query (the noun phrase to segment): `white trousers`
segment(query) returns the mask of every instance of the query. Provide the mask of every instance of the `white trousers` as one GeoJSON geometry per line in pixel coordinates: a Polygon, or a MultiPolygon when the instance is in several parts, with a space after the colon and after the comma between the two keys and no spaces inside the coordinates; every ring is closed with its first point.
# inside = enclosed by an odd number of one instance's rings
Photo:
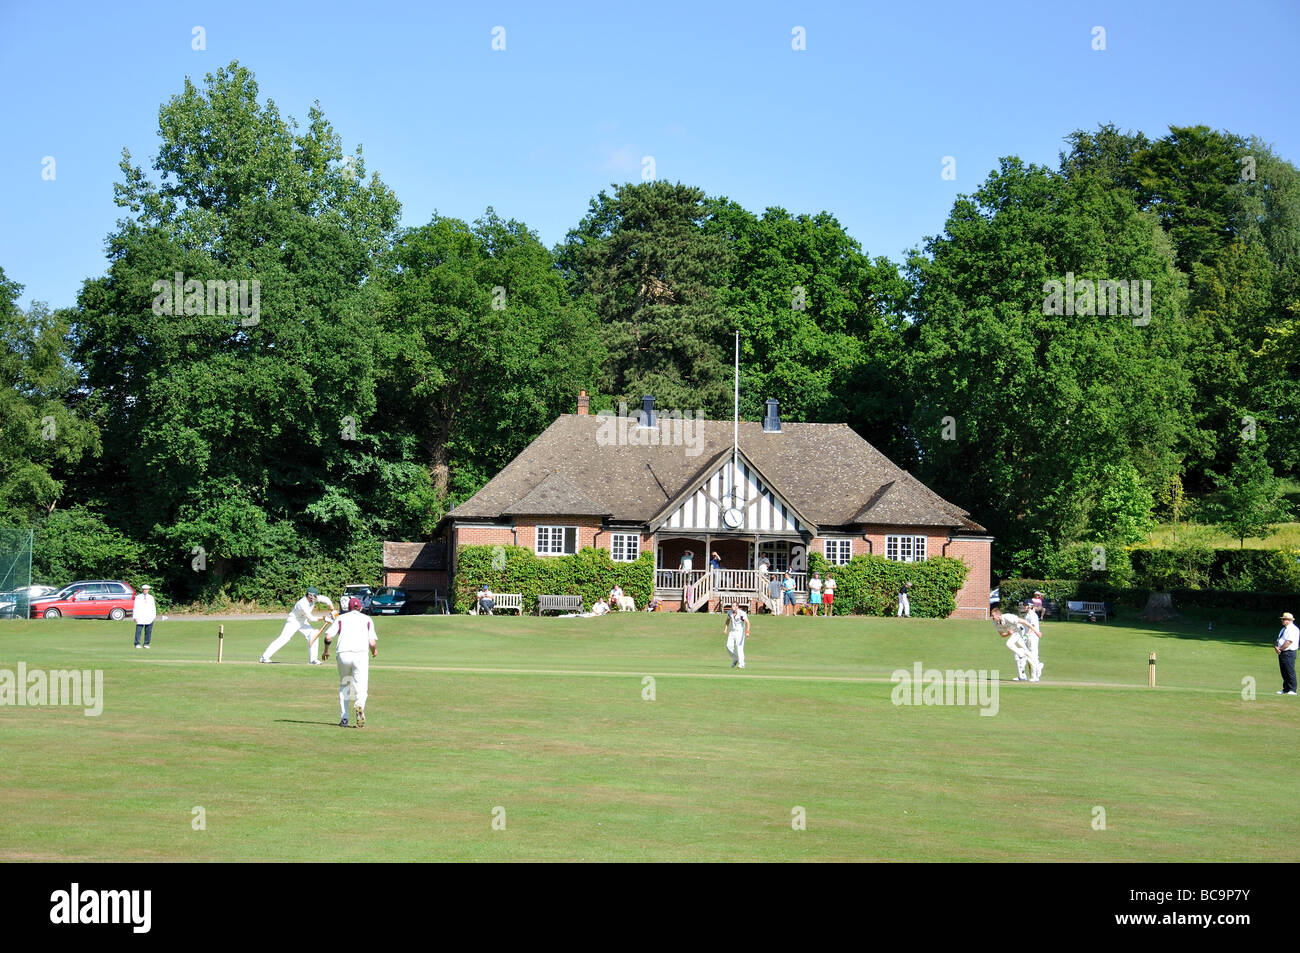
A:
{"type": "Polygon", "coordinates": [[[1016,659],[1016,665],[1019,679],[1025,678],[1025,664],[1029,654],[1029,649],[1025,642],[1020,636],[1013,634],[1006,638],[1007,647],[1012,651],[1016,659]]]}
{"type": "Polygon", "coordinates": [[[745,662],[744,651],[745,636],[743,632],[741,633],[728,636],[726,646],[729,654],[738,667],[744,667],[745,662]]]}
{"type": "Polygon", "coordinates": [[[1039,646],[1040,636],[1031,633],[1023,637],[1027,647],[1028,660],[1033,669],[1036,669],[1039,663],[1039,646]]]}
{"type": "Polygon", "coordinates": [[[271,644],[263,654],[266,659],[272,658],[276,652],[290,641],[295,631],[301,633],[309,643],[308,650],[309,661],[317,660],[319,648],[319,639],[314,643],[310,643],[317,630],[309,624],[297,625],[293,619],[288,619],[285,624],[280,634],[271,644]]]}
{"type": "Polygon", "coordinates": [[[337,666],[340,678],[339,696],[341,720],[348,718],[348,706],[350,690],[355,693],[355,703],[357,708],[364,710],[368,695],[368,651],[349,651],[337,654],[337,666]]]}
{"type": "Polygon", "coordinates": [[[901,617],[905,616],[910,618],[910,604],[909,597],[905,594],[900,594],[898,598],[898,605],[897,616],[901,617]]]}

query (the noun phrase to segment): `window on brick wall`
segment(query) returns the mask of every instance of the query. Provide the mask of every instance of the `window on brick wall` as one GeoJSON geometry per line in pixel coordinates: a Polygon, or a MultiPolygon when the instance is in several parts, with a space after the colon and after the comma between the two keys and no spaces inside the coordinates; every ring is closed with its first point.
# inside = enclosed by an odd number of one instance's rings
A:
{"type": "Polygon", "coordinates": [[[825,556],[828,562],[834,565],[840,565],[848,563],[852,557],[852,539],[826,539],[825,544],[825,556]]]}
{"type": "Polygon", "coordinates": [[[638,534],[613,533],[611,537],[611,557],[613,561],[632,562],[638,558],[640,553],[639,548],[640,538],[638,534]]]}
{"type": "Polygon", "coordinates": [[[566,555],[575,554],[577,550],[577,526],[536,526],[537,534],[535,552],[539,555],[566,555]]]}
{"type": "Polygon", "coordinates": [[[927,538],[923,536],[911,536],[900,535],[896,536],[886,536],[886,550],[885,555],[887,559],[904,562],[922,561],[926,559],[926,548],[927,538]]]}

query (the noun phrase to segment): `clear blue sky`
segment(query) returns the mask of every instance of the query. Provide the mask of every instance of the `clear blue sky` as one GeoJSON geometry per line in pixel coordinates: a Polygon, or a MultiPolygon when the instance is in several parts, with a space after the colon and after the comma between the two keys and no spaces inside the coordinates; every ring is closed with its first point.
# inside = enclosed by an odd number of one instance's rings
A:
{"type": "Polygon", "coordinates": [[[0,0],[0,68],[6,105],[0,154],[0,267],[33,298],[57,307],[73,304],[82,280],[105,272],[104,240],[121,212],[112,202],[121,148],[148,167],[157,151],[157,108],[183,84],[236,59],[255,72],[262,96],[301,122],[317,99],[348,150],[363,143],[369,171],[378,171],[403,203],[403,224],[421,224],[435,212],[473,220],[488,206],[524,222],[552,246],[584,215],[590,198],[613,182],[640,181],[642,156],[654,156],[658,178],[692,184],[756,210],[831,211],[870,254],[894,258],[941,228],[955,195],[973,190],[1004,154],[1055,166],[1067,132],[1108,122],[1158,138],[1171,125],[1199,124],[1261,137],[1290,161],[1300,163],[1300,115],[1296,105],[1300,7],[1294,2],[919,2],[888,3],[746,2],[726,5],[672,0],[616,3],[264,2],[16,3],[0,0]],[[494,26],[505,26],[506,51],[491,49],[494,26]],[[806,51],[791,50],[795,26],[806,28],[806,51]],[[944,156],[956,158],[956,180],[940,177],[944,156]],[[1092,50],[1093,27],[1105,27],[1106,51],[1092,50]],[[192,50],[192,27],[206,30],[206,50],[192,50]],[[55,158],[55,181],[41,179],[43,157],[55,158]]]}

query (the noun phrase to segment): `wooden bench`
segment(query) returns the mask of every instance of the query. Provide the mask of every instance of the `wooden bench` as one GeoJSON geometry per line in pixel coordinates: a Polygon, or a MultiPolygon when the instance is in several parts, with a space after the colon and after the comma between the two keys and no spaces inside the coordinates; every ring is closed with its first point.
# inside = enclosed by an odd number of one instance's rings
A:
{"type": "Polygon", "coordinates": [[[582,597],[577,595],[539,595],[538,600],[538,616],[547,611],[572,612],[581,612],[583,608],[582,597]]]}
{"type": "MultiPolygon", "coordinates": [[[[504,611],[513,611],[517,614],[522,614],[522,594],[516,593],[493,593],[494,602],[493,613],[504,611]]],[[[472,614],[479,614],[478,600],[476,595],[472,614]]]]}
{"type": "Polygon", "coordinates": [[[1108,614],[1105,603],[1101,602],[1077,601],[1067,601],[1065,614],[1067,622],[1076,615],[1091,618],[1100,616],[1104,621],[1108,614]]]}

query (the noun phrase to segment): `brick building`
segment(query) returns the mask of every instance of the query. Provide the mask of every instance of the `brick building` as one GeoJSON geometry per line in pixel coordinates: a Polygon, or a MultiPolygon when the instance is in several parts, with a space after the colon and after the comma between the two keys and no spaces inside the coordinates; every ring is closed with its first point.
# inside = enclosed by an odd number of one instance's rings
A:
{"type": "Polygon", "coordinates": [[[757,564],[764,556],[772,570],[793,572],[798,588],[804,589],[808,552],[818,551],[834,564],[868,552],[907,562],[939,555],[963,559],[972,569],[957,598],[956,617],[986,618],[991,585],[990,536],[965,511],[938,496],[843,424],[782,423],[776,401],[769,401],[763,422],[739,422],[733,450],[733,423],[658,412],[649,396],[634,415],[589,414],[585,391],[574,414],[563,414],[473,497],[447,514],[437,534],[449,541],[447,570],[454,578],[458,545],[518,545],[543,556],[570,554],[585,546],[605,548],[615,560],[634,560],[647,549],[655,554],[656,594],[672,607],[689,597],[687,608],[715,607],[721,598],[751,598],[759,590],[757,564]],[[705,574],[710,553],[717,551],[723,571],[705,574]],[[690,570],[682,568],[685,551],[694,553],[690,570]]]}

